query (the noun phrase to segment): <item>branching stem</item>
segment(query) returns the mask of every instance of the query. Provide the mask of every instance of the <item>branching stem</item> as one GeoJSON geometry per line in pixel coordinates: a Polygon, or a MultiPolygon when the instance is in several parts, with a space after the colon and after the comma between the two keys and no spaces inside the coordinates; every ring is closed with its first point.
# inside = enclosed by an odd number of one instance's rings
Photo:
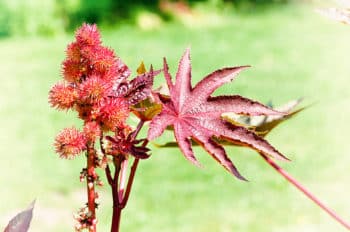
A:
{"type": "Polygon", "coordinates": [[[118,189],[118,197],[120,204],[123,200],[123,198],[125,187],[126,178],[128,165],[128,159],[124,159],[121,163],[120,177],[120,181],[118,189]]]}
{"type": "Polygon", "coordinates": [[[86,178],[87,182],[87,191],[88,203],[89,217],[91,221],[91,225],[89,228],[89,232],[96,232],[96,218],[95,209],[96,207],[95,198],[96,200],[95,185],[96,174],[95,169],[95,155],[94,144],[92,143],[93,144],[88,144],[87,157],[87,174],[86,178]]]}
{"type": "Polygon", "coordinates": [[[105,173],[107,178],[107,180],[110,186],[114,185],[113,184],[113,179],[111,175],[111,171],[109,165],[107,164],[105,169],[105,173]]]}
{"type": "Polygon", "coordinates": [[[132,166],[131,169],[128,181],[127,186],[124,197],[123,198],[121,203],[121,207],[124,208],[126,206],[128,199],[130,195],[131,187],[132,189],[133,182],[138,165],[139,161],[139,159],[137,158],[135,158],[132,166]]]}
{"type": "MultiPolygon", "coordinates": [[[[114,156],[113,162],[114,166],[114,177],[112,177],[111,171],[109,165],[107,165],[105,171],[107,178],[108,182],[111,186],[113,199],[113,210],[112,221],[111,232],[119,232],[120,225],[121,213],[123,209],[126,205],[129,198],[134,179],[137,168],[138,167],[139,159],[135,158],[130,171],[126,186],[125,188],[126,177],[128,164],[128,158],[121,156],[114,156]]],[[[130,136],[133,141],[136,138],[144,124],[144,120],[141,120],[135,129],[130,136]]],[[[148,142],[146,139],[142,145],[145,148],[148,142]]],[[[102,144],[102,138],[100,142],[102,144]]]]}
{"type": "Polygon", "coordinates": [[[112,178],[111,191],[112,191],[113,203],[113,210],[112,221],[111,232],[119,232],[120,220],[122,207],[121,209],[120,204],[120,200],[118,194],[118,185],[119,173],[121,168],[120,163],[121,165],[121,160],[114,157],[114,159],[113,161],[115,169],[114,170],[114,178],[112,178]]]}

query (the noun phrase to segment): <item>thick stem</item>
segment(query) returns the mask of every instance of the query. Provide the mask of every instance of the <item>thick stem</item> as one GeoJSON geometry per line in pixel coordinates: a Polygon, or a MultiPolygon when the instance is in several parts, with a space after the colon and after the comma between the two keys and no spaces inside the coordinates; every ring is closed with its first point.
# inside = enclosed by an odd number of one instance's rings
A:
{"type": "MultiPolygon", "coordinates": [[[[113,206],[112,224],[111,228],[111,232],[119,232],[121,216],[121,212],[123,208],[124,208],[129,197],[131,188],[135,174],[138,162],[138,159],[135,159],[133,165],[132,165],[130,174],[124,198],[121,198],[120,193],[118,190],[118,182],[115,180],[118,180],[118,175],[114,180],[114,182],[112,186],[113,206]]],[[[120,172],[121,170],[120,166],[119,165],[119,170],[114,170],[120,172]]]]}
{"type": "MultiPolygon", "coordinates": [[[[112,186],[113,205],[113,210],[112,221],[111,232],[119,232],[120,221],[122,208],[120,206],[120,201],[118,196],[118,176],[116,176],[117,178],[114,179],[114,182],[112,186]]],[[[120,171],[120,167],[118,171],[116,168],[115,172],[120,171]]]]}
{"type": "Polygon", "coordinates": [[[124,159],[121,164],[120,177],[120,179],[118,191],[118,196],[119,202],[122,202],[123,197],[125,188],[126,177],[127,173],[128,163],[128,159],[124,159]]]}
{"type": "Polygon", "coordinates": [[[121,215],[121,211],[122,209],[118,207],[114,208],[113,209],[113,213],[112,217],[113,219],[111,228],[111,232],[119,232],[120,224],[121,215]]]}
{"type": "MultiPolygon", "coordinates": [[[[138,158],[135,158],[133,163],[131,167],[130,173],[127,186],[124,197],[121,204],[123,208],[125,207],[129,198],[130,194],[134,179],[136,171],[138,166],[139,160],[138,158]]],[[[144,147],[148,144],[148,140],[145,140],[142,145],[144,147]]]]}
{"type": "Polygon", "coordinates": [[[287,181],[294,185],[294,186],[302,192],[311,200],[315,203],[333,218],[347,229],[350,230],[350,224],[343,219],[338,215],[331,209],[328,207],[322,202],[313,194],[309,191],[301,184],[287,172],[279,166],[271,159],[265,155],[261,153],[260,154],[277,172],[287,179],[287,181]]]}
{"type": "Polygon", "coordinates": [[[142,128],[145,122],[146,121],[141,120],[138,124],[135,130],[132,134],[132,139],[135,139],[138,134],[142,128]]]}
{"type": "MultiPolygon", "coordinates": [[[[110,186],[111,184],[111,187],[113,183],[113,179],[111,175],[111,171],[109,166],[107,162],[107,164],[105,170],[105,175],[106,173],[107,180],[110,186]]],[[[101,130],[100,139],[100,148],[104,156],[106,156],[106,154],[105,150],[103,146],[103,133],[101,130]]]]}
{"type": "MultiPolygon", "coordinates": [[[[126,189],[124,195],[124,190],[126,175],[127,164],[128,160],[124,158],[125,159],[119,159],[115,156],[113,161],[115,167],[114,172],[114,178],[111,177],[111,171],[108,165],[106,171],[107,178],[112,190],[113,202],[113,212],[112,219],[111,232],[119,232],[120,227],[121,213],[122,210],[125,206],[129,197],[135,174],[138,164],[139,159],[135,159],[130,172],[128,180],[126,189]],[[121,175],[120,179],[120,183],[118,183],[119,179],[119,175],[121,175]]],[[[133,140],[136,138],[142,127],[144,125],[144,121],[140,121],[135,130],[131,135],[133,140]]],[[[147,144],[146,140],[142,145],[144,148],[147,144]]]]}
{"type": "Polygon", "coordinates": [[[118,159],[115,156],[113,160],[114,166],[114,178],[112,178],[112,182],[111,187],[113,202],[113,210],[112,219],[111,232],[119,232],[119,230],[121,214],[120,200],[118,196],[118,185],[119,173],[121,168],[121,164],[122,160],[118,159]]]}
{"type": "Polygon", "coordinates": [[[113,183],[113,179],[111,175],[111,171],[109,165],[107,164],[105,169],[105,173],[107,178],[107,180],[110,186],[111,185],[112,187],[113,183]]]}
{"type": "Polygon", "coordinates": [[[95,155],[94,144],[88,144],[87,157],[87,174],[86,178],[87,182],[87,192],[88,202],[89,218],[91,221],[91,225],[89,228],[89,232],[96,232],[96,218],[95,207],[96,209],[95,201],[96,197],[95,188],[95,180],[97,176],[96,177],[95,166],[95,155]]]}
{"type": "Polygon", "coordinates": [[[129,198],[130,194],[134,179],[137,168],[138,167],[139,159],[135,158],[132,166],[131,169],[127,185],[127,186],[121,205],[123,209],[126,205],[129,198]]]}

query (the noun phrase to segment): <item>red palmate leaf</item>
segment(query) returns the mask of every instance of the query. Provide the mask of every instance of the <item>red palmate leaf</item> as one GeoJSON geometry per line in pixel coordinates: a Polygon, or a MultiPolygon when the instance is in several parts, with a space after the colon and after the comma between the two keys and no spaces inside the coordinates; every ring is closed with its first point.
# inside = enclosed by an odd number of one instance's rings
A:
{"type": "Polygon", "coordinates": [[[33,214],[33,210],[35,202],[36,201],[33,201],[28,208],[23,211],[19,213],[14,217],[12,218],[6,227],[4,231],[5,232],[27,232],[29,229],[33,214]]]}
{"type": "Polygon", "coordinates": [[[283,115],[283,113],[274,110],[257,102],[237,95],[231,96],[227,96],[211,97],[211,94],[219,87],[225,83],[230,82],[237,74],[248,66],[233,67],[217,70],[207,76],[202,80],[193,88],[191,84],[191,73],[190,52],[188,48],[179,63],[175,83],[172,82],[167,63],[165,59],[163,68],[164,74],[170,93],[170,99],[165,97],[160,96],[163,107],[161,112],[153,118],[148,133],[148,139],[152,140],[161,135],[167,126],[173,126],[176,139],[181,151],[188,160],[197,165],[199,164],[192,150],[191,138],[199,144],[217,161],[227,170],[240,179],[244,180],[226,153],[222,145],[216,142],[215,138],[224,139],[234,143],[250,147],[266,155],[279,159],[286,160],[286,158],[265,140],[252,132],[243,127],[229,124],[221,118],[221,114],[227,112],[232,112],[237,114],[254,115],[283,115]]]}
{"type": "Polygon", "coordinates": [[[293,117],[300,112],[309,107],[309,106],[302,107],[298,109],[295,108],[301,103],[302,99],[296,99],[298,100],[293,100],[279,107],[273,109],[286,113],[283,115],[271,115],[253,116],[239,115],[232,113],[226,113],[222,115],[225,120],[234,125],[239,125],[243,126],[257,134],[262,137],[265,137],[273,129],[281,123],[293,117]]]}

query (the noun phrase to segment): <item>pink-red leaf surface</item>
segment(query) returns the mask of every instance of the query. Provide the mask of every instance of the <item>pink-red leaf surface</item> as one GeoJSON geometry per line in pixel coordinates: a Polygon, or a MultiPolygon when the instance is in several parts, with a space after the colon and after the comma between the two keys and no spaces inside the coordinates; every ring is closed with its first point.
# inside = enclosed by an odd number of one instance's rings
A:
{"type": "Polygon", "coordinates": [[[31,203],[31,204],[27,209],[19,213],[14,217],[12,218],[7,226],[4,231],[5,232],[27,232],[29,228],[31,220],[32,220],[33,212],[34,205],[35,201],[31,203]]]}
{"type": "Polygon", "coordinates": [[[165,78],[169,89],[170,99],[160,96],[163,107],[161,112],[153,118],[148,133],[148,139],[152,140],[161,135],[167,126],[173,126],[176,139],[181,151],[188,160],[196,165],[200,165],[195,156],[192,149],[191,138],[198,143],[218,162],[227,170],[240,179],[245,179],[238,171],[226,153],[222,145],[216,142],[215,138],[224,139],[236,144],[247,146],[272,157],[280,159],[287,159],[265,140],[243,127],[232,125],[226,122],[221,118],[221,114],[228,112],[247,115],[278,115],[283,114],[257,102],[237,95],[213,97],[211,95],[216,89],[225,83],[229,82],[235,78],[237,74],[248,66],[233,67],[220,69],[204,77],[193,89],[191,83],[191,71],[190,52],[188,48],[179,62],[178,70],[174,84],[169,72],[167,63],[165,59],[163,69],[165,78]]]}

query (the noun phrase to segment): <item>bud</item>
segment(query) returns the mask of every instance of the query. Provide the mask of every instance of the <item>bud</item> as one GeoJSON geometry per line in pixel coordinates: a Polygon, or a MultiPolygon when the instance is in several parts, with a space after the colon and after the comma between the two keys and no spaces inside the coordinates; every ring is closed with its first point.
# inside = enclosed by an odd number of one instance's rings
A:
{"type": "Polygon", "coordinates": [[[118,97],[116,98],[105,98],[97,105],[95,110],[93,112],[94,116],[100,124],[104,130],[108,130],[113,131],[118,127],[123,127],[127,118],[128,118],[130,112],[129,108],[129,104],[125,98],[118,97]]]}
{"type": "Polygon", "coordinates": [[[86,139],[83,134],[75,128],[71,127],[72,128],[66,128],[64,129],[56,136],[54,145],[55,147],[55,152],[59,154],[61,158],[72,159],[84,150],[86,150],[86,139]]]}
{"type": "Polygon", "coordinates": [[[52,108],[53,107],[62,110],[67,110],[73,107],[73,106],[77,99],[78,95],[77,91],[71,86],[63,82],[54,85],[51,89],[49,93],[49,103],[50,103],[52,108]]]}

